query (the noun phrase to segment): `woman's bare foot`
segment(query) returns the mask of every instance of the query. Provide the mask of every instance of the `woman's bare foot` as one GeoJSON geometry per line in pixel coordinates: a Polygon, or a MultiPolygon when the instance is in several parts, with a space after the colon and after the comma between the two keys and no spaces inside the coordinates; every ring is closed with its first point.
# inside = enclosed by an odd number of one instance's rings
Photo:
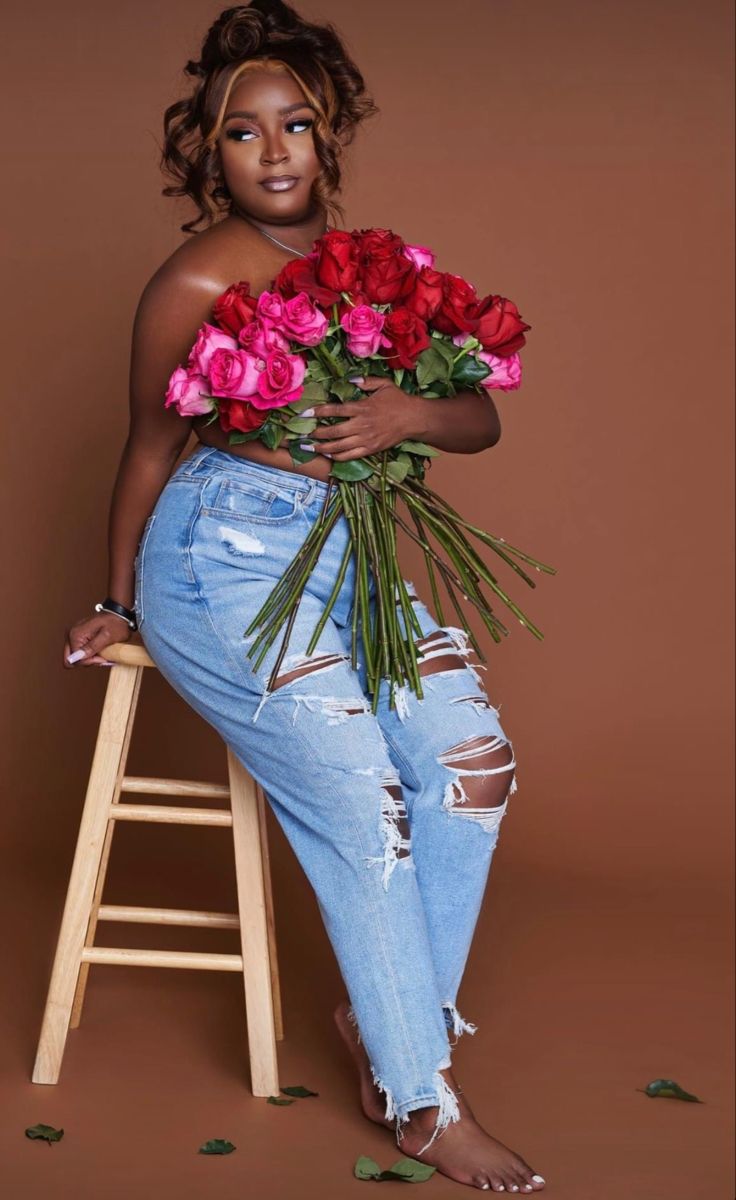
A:
{"type": "MultiPolygon", "coordinates": [[[[543,1189],[545,1181],[523,1158],[483,1130],[459,1095],[458,1099],[461,1115],[460,1121],[449,1123],[426,1150],[421,1151],[433,1134],[438,1110],[436,1106],[413,1110],[409,1115],[409,1121],[401,1126],[401,1138],[397,1138],[397,1145],[408,1156],[436,1167],[439,1172],[455,1180],[481,1189],[528,1194],[543,1189]]],[[[440,1072],[455,1091],[451,1068],[440,1072]]]]}

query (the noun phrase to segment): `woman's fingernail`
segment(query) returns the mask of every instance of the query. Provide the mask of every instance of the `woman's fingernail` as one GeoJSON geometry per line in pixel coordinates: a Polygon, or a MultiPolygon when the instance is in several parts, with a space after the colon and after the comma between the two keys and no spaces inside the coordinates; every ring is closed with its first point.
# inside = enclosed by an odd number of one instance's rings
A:
{"type": "Polygon", "coordinates": [[[299,444],[300,448],[305,451],[311,451],[315,449],[313,442],[305,441],[301,441],[299,444]]]}
{"type": "Polygon", "coordinates": [[[67,662],[71,664],[85,657],[85,653],[84,649],[80,649],[70,654],[67,658],[67,662]]]}
{"type": "Polygon", "coordinates": [[[310,417],[314,415],[315,411],[314,406],[306,409],[301,412],[301,416],[306,418],[310,417]]]}
{"type": "Polygon", "coordinates": [[[363,376],[348,376],[349,381],[353,382],[357,384],[362,384],[366,381],[363,376]]]}

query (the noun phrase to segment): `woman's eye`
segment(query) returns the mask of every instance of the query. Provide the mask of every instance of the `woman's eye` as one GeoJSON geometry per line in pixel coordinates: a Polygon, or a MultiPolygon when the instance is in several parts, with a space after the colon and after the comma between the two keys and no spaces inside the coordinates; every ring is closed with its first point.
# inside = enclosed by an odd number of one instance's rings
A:
{"type": "Polygon", "coordinates": [[[246,129],[230,129],[227,134],[228,138],[239,141],[244,139],[240,136],[253,134],[254,131],[246,129]]]}
{"type": "Polygon", "coordinates": [[[313,119],[309,118],[304,118],[300,119],[296,119],[288,122],[287,128],[291,128],[294,126],[298,126],[302,128],[296,131],[302,131],[311,127],[314,123],[313,119]]]}

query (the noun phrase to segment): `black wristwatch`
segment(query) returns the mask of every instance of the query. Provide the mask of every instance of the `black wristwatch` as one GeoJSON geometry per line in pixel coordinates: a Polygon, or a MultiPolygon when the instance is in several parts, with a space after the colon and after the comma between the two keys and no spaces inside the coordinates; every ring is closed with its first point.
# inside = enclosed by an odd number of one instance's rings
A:
{"type": "Polygon", "coordinates": [[[135,611],[124,606],[110,597],[108,597],[101,602],[96,603],[94,606],[96,612],[106,611],[118,616],[127,621],[130,628],[134,631],[138,629],[135,611]]]}

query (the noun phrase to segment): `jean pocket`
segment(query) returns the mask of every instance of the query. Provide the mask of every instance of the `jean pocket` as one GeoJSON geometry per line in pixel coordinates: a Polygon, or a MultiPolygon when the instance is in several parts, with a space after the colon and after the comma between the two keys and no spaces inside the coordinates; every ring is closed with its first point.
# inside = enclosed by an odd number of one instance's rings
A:
{"type": "Polygon", "coordinates": [[[294,520],[302,511],[302,493],[297,489],[287,489],[283,490],[253,481],[226,479],[218,482],[213,480],[204,493],[203,511],[215,516],[252,523],[278,524],[294,520]],[[210,486],[212,490],[208,497],[210,486]]]}
{"type": "Polygon", "coordinates": [[[154,512],[146,520],[139,543],[137,556],[134,563],[135,583],[134,609],[139,631],[144,623],[143,569],[146,548],[152,528],[158,514],[154,512]]]}

